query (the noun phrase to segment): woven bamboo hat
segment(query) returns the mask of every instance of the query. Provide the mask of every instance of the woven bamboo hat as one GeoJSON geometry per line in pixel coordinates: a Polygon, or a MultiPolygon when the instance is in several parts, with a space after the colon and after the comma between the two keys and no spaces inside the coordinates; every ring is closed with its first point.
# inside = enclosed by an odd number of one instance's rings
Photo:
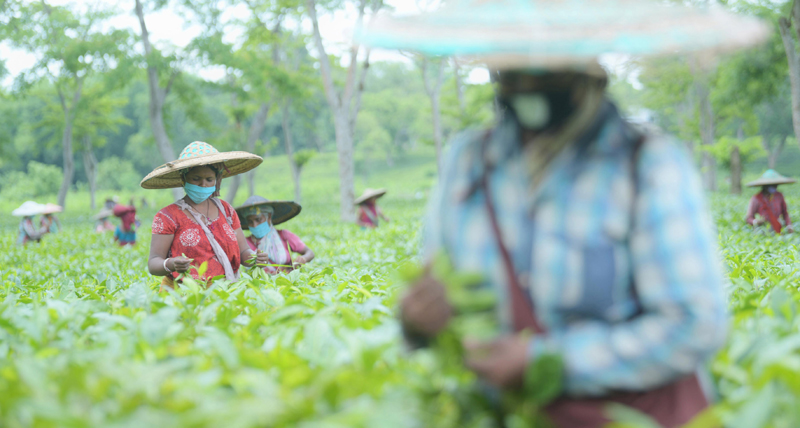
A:
{"type": "Polygon", "coordinates": [[[533,68],[548,69],[585,67],[601,54],[614,53],[637,55],[655,55],[690,52],[718,53],[756,44],[768,38],[769,28],[758,19],[736,15],[716,6],[701,8],[650,0],[451,0],[434,12],[410,16],[379,15],[354,33],[356,42],[380,48],[411,50],[428,55],[456,56],[482,63],[496,69],[533,68]]]}
{"type": "Polygon", "coordinates": [[[789,184],[795,183],[797,180],[784,176],[772,169],[768,169],[758,179],[747,184],[748,187],[756,187],[772,185],[789,184]]]}
{"type": "Polygon", "coordinates": [[[382,197],[388,191],[385,189],[373,189],[367,188],[362,194],[361,196],[357,198],[354,202],[355,205],[359,205],[363,203],[369,199],[374,198],[372,197],[378,198],[382,197]]]}
{"type": "Polygon", "coordinates": [[[229,177],[246,172],[258,166],[264,160],[259,156],[244,151],[220,152],[212,146],[203,142],[196,141],[185,147],[177,160],[167,163],[156,168],[143,179],[140,184],[144,189],[159,189],[183,187],[182,173],[193,167],[217,164],[222,163],[224,167],[222,178],[229,177]]]}
{"type": "Polygon", "coordinates": [[[292,201],[271,201],[259,196],[255,195],[250,197],[240,206],[235,209],[240,219],[242,229],[246,231],[249,227],[244,220],[248,215],[257,215],[268,212],[271,207],[272,213],[272,224],[277,225],[285,222],[293,218],[299,214],[302,208],[300,205],[292,201]]]}
{"type": "Polygon", "coordinates": [[[21,206],[16,209],[12,211],[12,215],[19,217],[25,217],[37,215],[42,213],[45,207],[45,206],[34,201],[25,201],[21,206]]]}
{"type": "Polygon", "coordinates": [[[46,203],[48,204],[45,204],[41,213],[44,214],[51,214],[63,212],[63,207],[60,206],[56,204],[50,203],[46,203]]]}

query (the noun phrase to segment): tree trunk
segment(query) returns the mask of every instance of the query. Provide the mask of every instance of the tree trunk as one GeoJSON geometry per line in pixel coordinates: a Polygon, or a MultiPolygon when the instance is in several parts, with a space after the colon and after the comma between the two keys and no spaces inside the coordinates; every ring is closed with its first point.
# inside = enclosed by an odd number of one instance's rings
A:
{"type": "MultiPolygon", "coordinates": [[[[704,145],[713,145],[715,136],[713,107],[711,101],[707,79],[706,75],[699,76],[695,75],[695,90],[698,96],[699,110],[699,119],[701,142],[704,145]]],[[[705,189],[709,191],[716,191],[717,187],[716,178],[716,162],[713,156],[709,152],[704,152],[702,156],[703,181],[705,189]]]]}
{"type": "Polygon", "coordinates": [[[459,108],[461,116],[461,121],[465,120],[466,112],[466,103],[464,93],[464,87],[463,80],[461,74],[461,69],[459,64],[457,60],[453,59],[455,81],[456,87],[457,98],[459,103],[459,108]]]}
{"type": "Polygon", "coordinates": [[[84,167],[88,182],[90,194],[91,207],[92,211],[96,210],[96,183],[97,161],[92,148],[90,137],[87,134],[84,138],[84,144],[83,159],[84,167]]]}
{"type": "Polygon", "coordinates": [[[294,155],[291,131],[289,120],[289,108],[292,100],[288,100],[284,105],[282,109],[282,125],[284,136],[285,149],[288,161],[289,161],[294,185],[295,202],[300,203],[301,201],[301,192],[299,176],[300,171],[294,160],[293,154],[294,155]]]}
{"type": "Polygon", "coordinates": [[[730,164],[731,172],[731,193],[739,196],[742,192],[741,181],[741,160],[739,148],[738,146],[734,146],[731,152],[730,164]]]}
{"type": "MultiPolygon", "coordinates": [[[[358,55],[359,47],[354,45],[350,50],[350,62],[345,79],[343,92],[339,94],[334,86],[332,67],[321,38],[316,10],[316,0],[307,0],[306,4],[308,13],[311,20],[314,43],[317,49],[325,94],[333,116],[339,167],[340,189],[340,212],[341,220],[347,222],[355,222],[354,203],[353,127],[358,112],[359,96],[364,87],[363,83],[366,75],[368,64],[368,57],[364,64],[358,80],[358,55]]],[[[362,22],[367,1],[361,0],[358,6],[358,25],[362,22]]]]}
{"type": "MultiPolygon", "coordinates": [[[[174,161],[176,157],[166,130],[163,117],[163,108],[165,99],[177,74],[174,71],[171,76],[166,88],[162,89],[159,80],[158,70],[149,57],[154,53],[149,38],[149,33],[147,29],[144,17],[143,8],[140,0],[135,0],[135,10],[140,24],[141,32],[141,36],[144,47],[147,64],[147,71],[149,94],[149,116],[152,132],[158,149],[164,162],[169,162],[174,161]]],[[[173,188],[172,191],[173,196],[176,200],[182,197],[182,191],[178,188],[173,188]]]]}
{"type": "MultiPolygon", "coordinates": [[[[249,153],[255,153],[255,146],[260,136],[263,132],[271,105],[272,104],[262,103],[259,109],[253,117],[245,145],[246,149],[249,153]]],[[[229,203],[233,203],[242,181],[241,174],[232,177],[228,187],[227,200],[229,203]]],[[[249,196],[254,196],[254,181],[255,169],[246,173],[247,179],[249,186],[249,196]]]]}
{"type": "Polygon", "coordinates": [[[442,155],[443,135],[441,123],[441,112],[440,101],[441,89],[444,79],[444,59],[438,60],[438,67],[435,82],[431,82],[428,73],[428,66],[429,62],[427,58],[423,58],[422,70],[425,88],[430,99],[432,111],[432,119],[434,139],[436,151],[436,156],[437,170],[440,174],[442,169],[441,161],[442,155]]]}
{"type": "Polygon", "coordinates": [[[779,27],[789,67],[789,71],[792,100],[792,119],[795,136],[800,145],[800,62],[798,62],[798,56],[796,51],[794,39],[790,31],[791,23],[787,18],[783,17],[779,19],[779,27]]]}
{"type": "Polygon", "coordinates": [[[64,113],[65,123],[64,129],[62,135],[63,161],[63,180],[58,195],[58,204],[66,209],[66,197],[72,182],[74,170],[74,164],[72,148],[72,129],[73,125],[72,121],[71,112],[68,108],[64,113]]]}

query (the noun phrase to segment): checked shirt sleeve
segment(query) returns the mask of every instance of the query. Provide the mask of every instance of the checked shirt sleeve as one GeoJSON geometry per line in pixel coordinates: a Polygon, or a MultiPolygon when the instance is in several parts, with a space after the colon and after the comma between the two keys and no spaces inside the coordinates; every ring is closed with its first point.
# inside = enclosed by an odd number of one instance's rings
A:
{"type": "Polygon", "coordinates": [[[625,322],[611,324],[600,321],[588,321],[568,325],[548,336],[534,339],[531,346],[532,359],[541,352],[556,352],[564,358],[566,374],[566,393],[573,395],[599,395],[614,390],[645,390],[665,384],[694,371],[724,343],[727,327],[726,302],[713,225],[708,214],[698,176],[684,150],[672,141],[653,138],[643,147],[638,167],[639,191],[634,211],[635,225],[631,237],[631,260],[636,292],[641,305],[641,315],[625,322]]]}

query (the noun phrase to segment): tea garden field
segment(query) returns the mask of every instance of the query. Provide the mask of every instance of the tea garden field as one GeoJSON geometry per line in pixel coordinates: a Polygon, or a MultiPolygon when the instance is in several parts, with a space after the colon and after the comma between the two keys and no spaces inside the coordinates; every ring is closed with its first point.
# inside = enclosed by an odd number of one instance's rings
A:
{"type": "MultiPolygon", "coordinates": [[[[371,232],[336,222],[336,209],[314,205],[287,225],[317,252],[318,258],[298,272],[272,277],[245,269],[238,283],[219,282],[207,290],[189,284],[173,292],[159,292],[159,278],[149,276],[146,269],[151,213],[143,213],[138,246],[120,249],[110,244],[111,236],[89,233],[89,219],[65,216],[65,231],[23,249],[14,245],[15,229],[6,227],[0,236],[0,421],[2,427],[403,427],[491,427],[491,415],[470,406],[465,387],[473,380],[456,363],[439,359],[434,351],[409,353],[403,346],[395,312],[401,284],[395,272],[403,263],[416,262],[423,206],[421,199],[386,198],[386,211],[395,221],[371,232]]],[[[728,428],[800,427],[800,306],[798,250],[800,235],[776,236],[755,233],[740,224],[747,197],[712,196],[721,250],[730,278],[731,331],[727,345],[709,365],[721,400],[714,410],[728,428]]],[[[648,423],[629,415],[617,426],[648,427],[648,423]]],[[[790,207],[799,208],[800,198],[788,193],[790,207]]],[[[701,419],[693,427],[714,425],[701,419]]]]}

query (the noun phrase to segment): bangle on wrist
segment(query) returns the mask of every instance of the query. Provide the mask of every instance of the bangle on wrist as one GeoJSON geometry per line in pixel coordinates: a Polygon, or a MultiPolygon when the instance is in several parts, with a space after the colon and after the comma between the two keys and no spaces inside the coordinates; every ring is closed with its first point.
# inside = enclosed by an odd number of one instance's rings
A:
{"type": "Polygon", "coordinates": [[[163,262],[163,266],[166,271],[171,274],[172,272],[167,266],[167,261],[171,258],[165,258],[163,262]]]}

